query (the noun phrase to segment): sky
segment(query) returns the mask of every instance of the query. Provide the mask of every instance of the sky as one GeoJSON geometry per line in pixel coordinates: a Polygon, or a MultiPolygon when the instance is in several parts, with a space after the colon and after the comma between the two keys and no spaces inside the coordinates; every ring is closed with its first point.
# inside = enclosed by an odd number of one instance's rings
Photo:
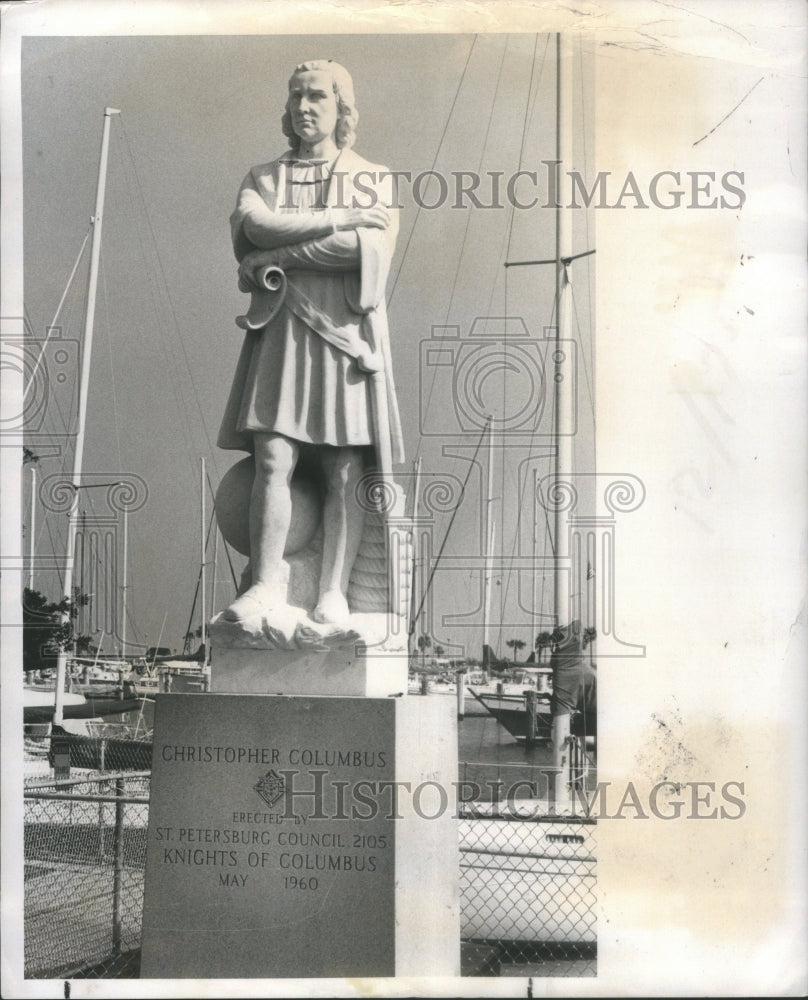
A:
{"type": "MultiPolygon", "coordinates": [[[[555,254],[555,213],[550,209],[476,208],[453,208],[455,172],[537,170],[555,155],[555,42],[549,35],[443,35],[40,37],[25,38],[22,50],[25,308],[35,339],[41,339],[52,321],[93,212],[104,106],[121,110],[112,120],[84,464],[87,482],[105,483],[136,476],[145,502],[128,516],[127,645],[180,647],[189,622],[200,565],[200,459],[204,456],[213,488],[241,454],[217,450],[215,440],[242,337],[233,320],[246,306],[238,287],[227,222],[240,183],[250,166],[276,158],[287,146],[279,128],[288,78],[295,64],[309,58],[333,58],[352,72],[360,117],[355,151],[374,162],[417,175],[432,169],[449,179],[450,193],[440,208],[419,208],[411,186],[401,186],[401,229],[387,290],[392,352],[408,458],[398,475],[408,493],[412,488],[411,462],[421,456],[423,497],[440,497],[440,481],[448,482],[455,499],[437,504],[431,528],[433,552],[440,548],[455,506],[458,511],[433,588],[432,619],[417,626],[452,652],[479,655],[482,535],[481,470],[471,475],[461,504],[456,502],[479,438],[480,413],[513,414],[531,396],[539,419],[497,439],[494,473],[497,553],[530,555],[533,545],[532,476],[550,472],[546,435],[550,396],[537,404],[535,369],[489,369],[476,343],[504,328],[482,318],[509,316],[509,356],[518,363],[524,341],[542,337],[553,320],[554,268],[503,268],[504,260],[545,259],[555,254]],[[466,345],[453,370],[428,364],[433,327],[457,326],[466,345]]],[[[80,506],[95,529],[110,539],[88,554],[82,588],[95,596],[84,625],[119,633],[103,647],[110,654],[120,640],[122,532],[120,515],[110,528],[104,489],[87,490],[80,506]]],[[[594,287],[594,257],[576,270],[574,333],[579,342],[575,450],[579,467],[594,468],[591,293],[594,287]]],[[[493,587],[494,644],[503,652],[506,639],[534,637],[532,574],[497,571],[493,587]]],[[[68,409],[73,374],[48,398],[33,448],[40,456],[39,481],[69,470],[72,453],[61,410],[68,409]]],[[[592,64],[576,52],[575,167],[585,174],[593,162],[592,64]]],[[[36,552],[42,566],[64,547],[66,516],[39,503],[35,516],[36,552]]],[[[86,250],[56,325],[68,341],[80,337],[89,254],[86,250]]],[[[213,588],[213,541],[208,551],[208,607],[221,608],[233,594],[231,571],[220,547],[213,588]]],[[[595,248],[591,212],[574,212],[574,251],[595,248]]],[[[58,573],[42,568],[33,582],[50,597],[59,594],[58,573]]],[[[536,578],[535,603],[550,615],[551,577],[536,578]]],[[[429,206],[440,200],[439,180],[423,178],[420,201],[429,206]]],[[[544,556],[549,533],[539,510],[536,551],[544,556]]],[[[490,203],[492,181],[480,185],[480,201],[490,203]]],[[[243,561],[233,554],[236,576],[243,561]]]]}

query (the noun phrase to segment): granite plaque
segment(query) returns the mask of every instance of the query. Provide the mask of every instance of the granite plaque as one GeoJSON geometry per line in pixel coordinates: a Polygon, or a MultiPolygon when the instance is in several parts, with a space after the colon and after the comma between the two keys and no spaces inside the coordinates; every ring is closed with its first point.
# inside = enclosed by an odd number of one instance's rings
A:
{"type": "MultiPolygon", "coordinates": [[[[451,824],[453,808],[427,788],[417,810],[429,819],[414,816],[409,801],[397,802],[396,783],[405,777],[407,759],[416,766],[415,781],[434,778],[407,749],[437,728],[444,730],[449,757],[442,777],[452,778],[453,726],[437,726],[439,716],[428,706],[403,706],[404,699],[378,699],[176,694],[157,697],[144,909],[141,976],[163,978],[363,977],[400,975],[416,945],[402,947],[401,918],[424,902],[422,865],[438,866],[456,881],[456,834],[451,824]],[[396,870],[416,877],[409,889],[397,888],[396,870]],[[412,825],[415,818],[423,828],[423,838],[412,825]]],[[[452,974],[460,934],[449,880],[438,907],[449,922],[445,941],[439,935],[425,947],[426,958],[435,946],[447,953],[441,974],[452,974]]],[[[422,923],[423,934],[430,935],[429,918],[422,923]]]]}

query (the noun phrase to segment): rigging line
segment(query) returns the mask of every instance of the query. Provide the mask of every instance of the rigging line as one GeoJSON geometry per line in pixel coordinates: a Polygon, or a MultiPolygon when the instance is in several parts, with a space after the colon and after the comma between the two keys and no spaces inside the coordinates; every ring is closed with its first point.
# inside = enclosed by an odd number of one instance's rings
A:
{"type": "MultiPolygon", "coordinates": [[[[56,548],[50,526],[49,522],[45,519],[45,524],[51,544],[52,551],[56,553],[56,548]]],[[[55,566],[59,581],[60,594],[63,591],[63,579],[58,560],[57,559],[55,566]]],[[[61,550],[63,550],[65,546],[60,546],[61,550]]]]}
{"type": "MultiPolygon", "coordinates": [[[[41,349],[23,396],[23,404],[34,381],[52,332],[56,329],[58,317],[73,280],[89,238],[92,227],[92,222],[86,232],[63,293],[50,326],[46,327],[46,336],[41,349]]],[[[25,311],[27,316],[27,307],[25,311]]]]}
{"type": "MultiPolygon", "coordinates": [[[[531,107],[531,95],[533,91],[533,78],[535,71],[537,46],[539,37],[537,32],[534,39],[533,55],[531,61],[531,70],[528,88],[528,94],[525,106],[525,116],[523,121],[517,171],[521,171],[527,137],[528,125],[531,107]]],[[[509,254],[515,218],[515,207],[512,203],[510,215],[507,249],[509,254]]],[[[546,41],[541,68],[534,98],[534,103],[538,91],[544,66],[544,60],[549,39],[549,34],[546,41]]]]}
{"type": "Polygon", "coordinates": [[[544,50],[538,79],[535,92],[531,102],[528,118],[532,118],[538,98],[539,91],[544,68],[546,62],[547,50],[550,42],[553,37],[553,33],[548,33],[546,37],[544,50]]]}
{"type": "MultiPolygon", "coordinates": [[[[202,574],[202,564],[200,564],[194,596],[186,635],[190,632],[194,617],[196,608],[196,604],[200,589],[202,574]]],[[[206,556],[214,515],[212,511],[205,539],[204,551],[206,556]]],[[[205,595],[202,595],[203,609],[204,610],[205,595]]]]}
{"type": "MultiPolygon", "coordinates": [[[[134,204],[134,192],[137,187],[137,179],[131,150],[126,149],[132,174],[128,174],[126,186],[132,200],[133,216],[131,225],[136,235],[140,248],[142,265],[147,281],[148,293],[154,316],[154,326],[158,331],[161,327],[161,310],[157,300],[157,277],[150,272],[150,258],[147,253],[141,228],[143,211],[138,211],[134,204]]],[[[183,454],[189,462],[189,472],[196,474],[192,456],[195,450],[187,407],[181,397],[181,383],[177,376],[177,362],[165,337],[157,336],[157,343],[165,358],[165,370],[169,375],[172,383],[180,387],[175,400],[178,421],[185,444],[183,454]]],[[[122,162],[126,168],[127,160],[122,156],[122,162]]],[[[172,392],[166,394],[173,397],[172,392]]]]}
{"type": "Polygon", "coordinates": [[[134,620],[130,607],[127,607],[126,611],[126,615],[128,626],[131,630],[134,637],[134,641],[127,639],[127,646],[132,645],[143,647],[145,650],[145,643],[143,640],[141,632],[134,620]]]}
{"type": "MultiPolygon", "coordinates": [[[[582,37],[579,36],[578,42],[579,66],[580,72],[578,77],[580,86],[579,89],[581,101],[581,121],[582,125],[581,134],[582,134],[583,168],[584,177],[587,177],[587,170],[588,164],[586,140],[587,132],[586,110],[584,96],[584,60],[582,42],[582,37]]],[[[590,227],[589,210],[587,206],[584,211],[585,235],[586,239],[585,246],[591,246],[590,233],[590,227]]]]}
{"type": "MultiPolygon", "coordinates": [[[[491,126],[496,105],[503,70],[508,47],[509,36],[506,35],[495,88],[492,100],[478,163],[477,174],[479,175],[485,155],[491,126]]],[[[471,212],[467,210],[464,230],[459,253],[457,259],[452,286],[443,324],[447,326],[453,305],[471,220],[471,212]]],[[[437,378],[438,369],[434,366],[432,374],[424,412],[426,421],[437,378]]],[[[421,443],[419,439],[419,445],[415,458],[419,458],[421,443]]],[[[456,459],[452,469],[456,468],[456,459]]]]}
{"type": "Polygon", "coordinates": [[[436,571],[448,539],[458,510],[461,506],[467,484],[472,470],[475,466],[475,461],[484,438],[490,424],[490,418],[482,431],[461,487],[460,495],[454,509],[439,551],[433,565],[421,598],[421,602],[413,619],[413,626],[416,625],[422,611],[436,571]]]}
{"type": "Polygon", "coordinates": [[[106,270],[102,258],[100,262],[105,311],[107,319],[107,343],[109,359],[111,389],[112,393],[113,420],[119,469],[122,473],[122,456],[118,418],[118,408],[113,357],[112,328],[111,315],[106,277],[106,270]]]}
{"type": "MultiPolygon", "coordinates": [[[[192,387],[193,377],[179,322],[173,302],[168,281],[159,251],[155,233],[152,224],[133,154],[123,120],[121,118],[121,133],[124,138],[133,166],[138,193],[140,197],[151,238],[159,271],[161,276],[165,293],[181,352],[192,387]]],[[[200,416],[200,422],[208,448],[208,452],[215,469],[216,465],[215,451],[207,427],[204,414],[199,401],[199,393],[193,391],[191,394],[200,416]]]]}
{"type": "MultiPolygon", "coordinates": [[[[456,103],[466,75],[471,56],[479,36],[475,34],[468,52],[458,85],[445,123],[431,167],[433,171],[441,151],[456,103]]],[[[392,301],[416,227],[420,214],[422,206],[419,205],[401,258],[401,262],[397,271],[388,300],[388,308],[392,301]]]]}
{"type": "MultiPolygon", "coordinates": [[[[547,36],[539,74],[535,89],[533,87],[533,78],[535,71],[536,54],[538,42],[538,35],[536,35],[534,41],[533,57],[531,65],[531,72],[522,131],[522,139],[519,156],[519,168],[521,169],[531,116],[537,99],[543,73],[550,36],[547,36]]],[[[505,255],[509,255],[515,218],[515,209],[511,207],[511,216],[505,255]]],[[[541,414],[537,409],[532,435],[528,461],[538,457],[533,455],[533,443],[541,414]]],[[[509,590],[511,576],[509,573],[504,591],[500,588],[500,597],[502,609],[501,620],[504,615],[504,607],[509,590]]],[[[509,276],[506,269],[505,280],[505,314],[508,315],[509,285],[509,276]]],[[[519,500],[519,510],[523,509],[525,491],[527,487],[527,478],[524,479],[519,500]]],[[[556,303],[553,301],[550,320],[551,326],[555,310],[556,303]]],[[[503,379],[503,406],[505,393],[505,379],[503,379]]],[[[514,547],[515,549],[518,537],[515,533],[514,538],[514,547]]],[[[503,463],[503,496],[504,494],[504,461],[503,463]]],[[[500,624],[499,635],[501,641],[502,628],[500,624]]],[[[535,623],[531,621],[531,633],[535,623]]],[[[534,506],[536,502],[535,495],[533,501],[534,506]]],[[[504,539],[504,522],[503,524],[503,541],[504,539]]],[[[534,560],[533,572],[535,572],[535,562],[534,560]]],[[[548,514],[545,510],[545,519],[548,514]]],[[[508,267],[507,262],[503,266],[508,267]]],[[[543,574],[543,586],[545,578],[543,574]]]]}
{"type": "MultiPolygon", "coordinates": [[[[479,175],[486,152],[490,131],[498,96],[502,74],[507,54],[509,40],[510,36],[506,35],[505,42],[499,66],[497,78],[477,167],[477,174],[479,175]]],[[[469,210],[466,214],[466,222],[460,249],[457,260],[452,288],[444,322],[447,325],[452,309],[468,233],[472,213],[469,210]]]]}
{"type": "MultiPolygon", "coordinates": [[[[523,162],[532,107],[534,107],[541,81],[549,36],[546,41],[543,57],[535,89],[533,84],[536,68],[536,57],[539,35],[535,34],[530,74],[525,105],[525,112],[522,124],[518,163],[520,169],[523,162]]],[[[515,220],[515,207],[511,206],[510,219],[504,236],[499,258],[501,263],[509,256],[515,220]]],[[[505,273],[504,300],[505,324],[504,329],[504,345],[506,349],[508,340],[509,288],[507,269],[505,273]]],[[[503,590],[500,577],[500,608],[497,653],[501,651],[502,631],[502,620],[504,616],[504,604],[507,597],[508,586],[503,590]]],[[[502,396],[503,418],[506,411],[507,378],[503,375],[502,388],[502,396]]],[[[503,454],[501,481],[501,495],[505,497],[505,462],[503,454]]],[[[503,503],[500,510],[501,521],[501,536],[504,541],[504,530],[505,508],[503,503]]],[[[489,302],[489,312],[490,314],[495,289],[494,285],[489,302]]]]}
{"type": "MultiPolygon", "coordinates": [[[[536,55],[539,39],[537,34],[533,41],[533,57],[531,61],[530,78],[527,89],[527,98],[525,102],[525,115],[522,125],[522,135],[519,152],[519,165],[521,169],[527,136],[531,98],[533,91],[533,78],[536,68],[536,55]]],[[[511,574],[506,572],[506,582],[504,588],[500,576],[499,605],[499,626],[497,630],[497,655],[501,652],[503,623],[505,616],[505,607],[510,589],[511,574]]],[[[508,271],[505,270],[505,287],[504,310],[506,318],[504,332],[504,346],[507,350],[508,338],[508,327],[507,318],[509,311],[510,288],[508,271]]],[[[512,206],[504,256],[509,256],[516,213],[512,206]]],[[[507,395],[507,376],[503,371],[502,386],[502,407],[503,419],[506,413],[507,395]]],[[[502,453],[502,471],[500,481],[500,495],[505,498],[505,452],[502,453]]],[[[500,511],[502,544],[505,540],[505,506],[503,502],[500,511]]],[[[520,520],[517,514],[517,526],[514,532],[514,539],[510,562],[513,566],[513,552],[518,541],[520,520]]],[[[527,480],[522,485],[522,492],[520,496],[518,510],[523,510],[524,492],[527,480]]],[[[537,410],[535,424],[533,430],[537,428],[540,414],[537,410]]],[[[530,452],[528,462],[532,456],[532,434],[530,452]]],[[[531,633],[534,627],[531,620],[531,633]]]]}
{"type": "MultiPolygon", "coordinates": [[[[142,228],[146,214],[143,203],[142,189],[139,205],[135,205],[138,180],[131,149],[122,144],[122,137],[118,136],[118,140],[124,154],[121,158],[127,175],[126,187],[131,199],[132,218],[129,224],[136,234],[140,248],[143,271],[146,278],[149,296],[154,316],[154,329],[160,331],[162,327],[162,316],[165,311],[162,302],[158,302],[158,279],[152,268],[152,255],[147,253],[142,228]]],[[[176,396],[175,400],[178,420],[185,446],[184,452],[189,462],[190,472],[194,470],[193,461],[191,457],[195,450],[188,412],[182,397],[181,383],[178,377],[178,364],[173,352],[172,346],[165,338],[158,335],[157,341],[165,359],[165,371],[170,380],[170,387],[175,385],[179,388],[176,394],[169,391],[167,395],[176,396]]]]}
{"type": "MultiPolygon", "coordinates": [[[[234,586],[238,590],[238,586],[235,572],[230,554],[227,540],[226,540],[222,534],[222,539],[224,543],[224,549],[228,562],[234,586]]],[[[206,477],[209,491],[213,500],[213,509],[212,514],[215,515],[216,511],[216,497],[212,486],[212,482],[209,474],[206,470],[206,477]]]]}
{"type": "MultiPolygon", "coordinates": [[[[503,237],[498,260],[504,266],[504,259],[509,254],[515,217],[515,207],[511,205],[509,224],[503,237]]],[[[508,281],[508,275],[506,270],[504,293],[504,315],[508,317],[508,302],[509,298],[508,281]]],[[[523,122],[522,137],[519,155],[519,165],[520,169],[524,154],[526,124],[523,122]]],[[[493,283],[487,311],[490,316],[493,301],[496,290],[496,278],[493,283]]],[[[531,83],[535,67],[535,56],[536,46],[534,42],[534,64],[531,69],[531,83]]],[[[537,85],[537,91],[541,78],[541,69],[537,85]]],[[[529,103],[531,85],[528,89],[528,101],[529,103]]]]}
{"type": "Polygon", "coordinates": [[[236,591],[238,590],[238,583],[231,557],[227,540],[223,538],[224,548],[230,570],[233,585],[236,591]]]}
{"type": "MultiPolygon", "coordinates": [[[[541,65],[532,103],[531,99],[532,83],[535,70],[535,59],[538,40],[538,35],[535,36],[531,68],[531,75],[528,90],[528,96],[518,159],[518,169],[521,169],[524,156],[529,120],[538,95],[545,62],[547,46],[549,42],[550,36],[547,37],[541,65]]],[[[509,224],[499,255],[500,262],[507,267],[502,258],[507,256],[510,251],[515,215],[515,207],[511,204],[509,224]]],[[[508,312],[507,304],[509,299],[508,282],[508,276],[506,271],[504,295],[504,312],[507,318],[508,312]]],[[[488,306],[488,312],[490,315],[496,283],[493,284],[488,306]]]]}
{"type": "MultiPolygon", "coordinates": [[[[71,410],[66,416],[58,394],[48,394],[48,410],[52,410],[54,406],[57,415],[61,422],[61,428],[57,433],[63,433],[67,436],[71,436],[71,410]]],[[[64,330],[69,332],[72,322],[72,317],[75,310],[75,294],[71,299],[71,306],[68,318],[68,323],[64,330]]],[[[65,449],[62,459],[62,465],[60,470],[66,477],[70,478],[70,474],[66,468],[68,461],[67,449],[65,449]]],[[[78,396],[78,379],[74,382],[76,397],[78,396]]],[[[49,332],[60,328],[52,326],[49,332]]],[[[26,315],[28,315],[28,308],[24,306],[26,315]]],[[[76,409],[78,409],[78,398],[76,398],[76,409]]],[[[33,374],[29,386],[33,383],[33,374]]],[[[57,425],[55,421],[51,426],[57,425]]]]}
{"type": "MultiPolygon", "coordinates": [[[[549,512],[544,504],[545,534],[550,543],[552,554],[555,558],[555,546],[549,521],[549,512]]],[[[550,264],[557,265],[556,257],[541,261],[531,261],[509,262],[505,263],[506,268],[528,264],[550,264]]],[[[563,264],[568,265],[574,260],[594,254],[596,250],[588,250],[581,253],[561,258],[563,264]]],[[[554,294],[549,326],[552,326],[558,306],[558,297],[554,294]]],[[[543,608],[546,588],[546,575],[542,573],[541,600],[541,605],[543,608]]],[[[520,502],[520,510],[523,502],[525,484],[520,502]]],[[[555,415],[554,410],[551,416],[554,427],[555,415]]],[[[587,227],[587,245],[589,241],[589,233],[587,227]]],[[[580,339],[580,324],[579,326],[579,341],[580,339]]],[[[588,262],[587,262],[587,270],[589,274],[588,262]]]]}
{"type": "Polygon", "coordinates": [[[183,650],[187,647],[190,652],[190,646],[191,640],[187,636],[193,636],[192,626],[196,610],[196,604],[199,594],[201,583],[201,579],[202,571],[200,566],[190,614],[188,624],[184,638],[184,643],[183,650]]]}
{"type": "Polygon", "coordinates": [[[592,386],[590,379],[589,366],[584,355],[583,346],[583,339],[575,295],[571,286],[571,299],[572,303],[581,355],[581,367],[583,368],[591,412],[594,416],[594,400],[592,386]]]}
{"type": "MultiPolygon", "coordinates": [[[[584,70],[585,64],[583,49],[583,38],[579,35],[578,42],[579,65],[580,71],[579,76],[581,109],[583,164],[584,177],[588,175],[587,135],[588,131],[587,120],[587,110],[585,102],[584,70]]],[[[587,259],[586,266],[587,288],[591,314],[594,300],[593,277],[593,270],[590,266],[591,262],[587,259]]],[[[585,245],[589,247],[592,243],[590,235],[590,210],[585,207],[584,214],[585,236],[585,245]]],[[[593,332],[590,325],[590,346],[594,357],[593,332]]],[[[592,408],[594,416],[594,402],[592,408]]]]}

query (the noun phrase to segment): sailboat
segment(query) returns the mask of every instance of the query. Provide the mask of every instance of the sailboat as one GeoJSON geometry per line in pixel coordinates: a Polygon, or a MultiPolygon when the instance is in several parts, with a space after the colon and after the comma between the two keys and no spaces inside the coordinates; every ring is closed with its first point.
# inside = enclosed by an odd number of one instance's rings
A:
{"type": "MultiPolygon", "coordinates": [[[[143,697],[117,683],[116,690],[93,690],[88,683],[83,693],[70,686],[70,667],[78,664],[85,674],[99,669],[98,654],[93,661],[72,656],[62,647],[57,659],[55,684],[46,686],[27,685],[24,689],[24,723],[29,734],[44,731],[61,736],[64,744],[71,743],[84,753],[82,760],[76,760],[76,766],[97,767],[99,741],[94,737],[64,730],[64,720],[101,720],[105,717],[143,710],[143,697]]],[[[70,507],[63,584],[64,606],[63,623],[69,627],[79,520],[79,491],[82,487],[82,472],[97,287],[98,282],[111,117],[120,113],[116,108],[105,108],[92,236],[90,268],[82,347],[82,360],[78,395],[79,409],[71,484],[73,495],[70,507]]],[[[145,758],[143,747],[147,747],[149,758],[151,747],[140,740],[120,740],[122,744],[134,743],[141,753],[141,763],[145,758]]],[[[111,676],[121,681],[125,661],[116,659],[111,676]]],[[[124,595],[126,588],[126,516],[124,512],[124,595]]],[[[102,740],[100,752],[103,760],[105,746],[102,740]]],[[[126,612],[124,602],[124,645],[126,612]]],[[[68,285],[76,271],[77,261],[68,285]]]]}
{"type": "MultiPolygon", "coordinates": [[[[562,635],[551,661],[553,690],[529,691],[520,695],[475,695],[512,735],[531,741],[545,740],[553,748],[550,787],[536,787],[529,796],[491,795],[491,800],[466,803],[460,819],[462,938],[469,941],[539,946],[571,944],[590,952],[596,946],[594,818],[588,816],[582,786],[587,764],[585,742],[592,732],[584,715],[575,716],[561,696],[565,684],[564,667],[584,670],[583,629],[572,613],[569,535],[562,504],[555,507],[553,542],[554,611],[562,635]]],[[[553,262],[506,262],[506,267],[524,263],[553,263],[556,270],[556,316],[554,363],[551,373],[557,388],[554,398],[554,484],[562,484],[572,471],[571,398],[559,363],[571,334],[570,267],[575,258],[592,252],[573,254],[569,211],[556,207],[556,250],[553,262]]],[[[565,38],[556,36],[556,162],[561,171],[572,163],[572,55],[565,38]]],[[[489,644],[488,625],[492,573],[491,462],[491,430],[489,425],[489,458],[486,537],[487,551],[484,572],[484,645],[489,644]]]]}

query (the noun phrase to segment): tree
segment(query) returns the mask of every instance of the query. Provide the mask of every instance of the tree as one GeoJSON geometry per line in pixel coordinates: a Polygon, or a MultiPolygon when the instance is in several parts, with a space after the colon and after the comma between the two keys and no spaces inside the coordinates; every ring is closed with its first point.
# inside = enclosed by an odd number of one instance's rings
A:
{"type": "Polygon", "coordinates": [[[586,649],[588,645],[594,642],[597,637],[597,633],[595,627],[588,627],[584,630],[583,639],[583,649],[586,649]]]}
{"type": "Polygon", "coordinates": [[[24,672],[55,668],[60,650],[67,650],[78,654],[86,652],[92,640],[92,635],[75,635],[73,622],[77,617],[79,608],[89,603],[89,596],[82,594],[75,588],[73,602],[64,598],[59,602],[51,602],[38,591],[25,588],[23,596],[23,668],[24,672]],[[66,611],[69,615],[68,621],[62,619],[66,611]]]}
{"type": "Polygon", "coordinates": [[[514,651],[513,660],[516,661],[516,654],[526,645],[525,641],[520,639],[513,638],[506,641],[506,645],[514,651]]]}
{"type": "Polygon", "coordinates": [[[552,648],[553,642],[551,632],[545,630],[538,634],[535,640],[534,647],[537,652],[537,659],[538,663],[542,663],[542,657],[544,650],[552,648]]]}
{"type": "Polygon", "coordinates": [[[441,657],[444,655],[445,651],[444,647],[439,644],[435,646],[435,654],[437,657],[441,657]]]}
{"type": "Polygon", "coordinates": [[[422,656],[422,667],[425,667],[425,656],[426,652],[432,645],[432,640],[430,636],[426,634],[423,634],[418,637],[417,644],[422,656]]]}

